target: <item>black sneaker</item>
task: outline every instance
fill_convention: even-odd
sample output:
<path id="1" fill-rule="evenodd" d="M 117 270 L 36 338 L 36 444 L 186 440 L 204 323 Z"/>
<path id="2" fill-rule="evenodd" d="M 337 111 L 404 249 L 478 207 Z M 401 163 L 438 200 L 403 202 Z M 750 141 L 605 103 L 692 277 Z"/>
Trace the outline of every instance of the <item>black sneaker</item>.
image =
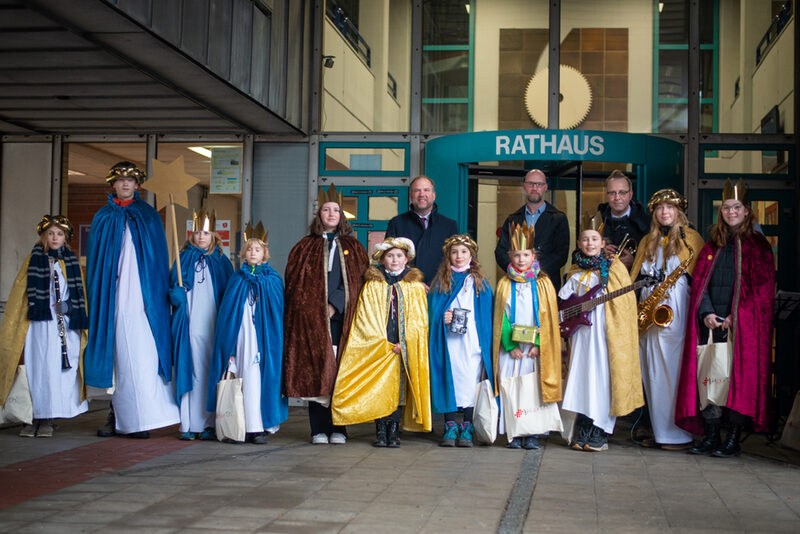
<path id="1" fill-rule="evenodd" d="M 585 447 L 590 438 L 592 426 L 591 420 L 581 415 L 579 415 L 574 424 L 578 427 L 572 432 L 577 435 L 571 446 L 572 450 L 585 450 Z"/>
<path id="2" fill-rule="evenodd" d="M 515 437 L 508 443 L 506 447 L 512 449 L 520 449 L 522 446 L 522 439 L 519 437 Z"/>
<path id="3" fill-rule="evenodd" d="M 107 420 L 104 426 L 97 430 L 97 437 L 111 437 L 116 436 L 115 421 L 115 414 L 112 408 L 109 412 Z"/>
<path id="4" fill-rule="evenodd" d="M 268 433 L 266 432 L 261 432 L 263 433 L 258 433 L 253 436 L 252 440 L 252 444 L 263 445 L 268 443 Z"/>
<path id="5" fill-rule="evenodd" d="M 592 425 L 588 440 L 584 446 L 585 451 L 599 452 L 608 450 L 607 435 L 603 430 L 596 426 Z"/>

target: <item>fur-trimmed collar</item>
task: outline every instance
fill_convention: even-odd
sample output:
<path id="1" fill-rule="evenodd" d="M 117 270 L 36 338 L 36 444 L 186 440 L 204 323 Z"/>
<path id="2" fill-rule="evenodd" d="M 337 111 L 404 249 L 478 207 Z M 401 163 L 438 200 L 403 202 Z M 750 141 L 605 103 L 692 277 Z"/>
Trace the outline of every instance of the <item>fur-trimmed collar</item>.
<path id="1" fill-rule="evenodd" d="M 377 266 L 371 266 L 364 272 L 364 280 L 368 282 L 371 281 L 385 281 L 384 275 Z M 405 282 L 423 282 L 424 278 L 424 274 L 418 268 L 410 268 L 402 280 Z"/>

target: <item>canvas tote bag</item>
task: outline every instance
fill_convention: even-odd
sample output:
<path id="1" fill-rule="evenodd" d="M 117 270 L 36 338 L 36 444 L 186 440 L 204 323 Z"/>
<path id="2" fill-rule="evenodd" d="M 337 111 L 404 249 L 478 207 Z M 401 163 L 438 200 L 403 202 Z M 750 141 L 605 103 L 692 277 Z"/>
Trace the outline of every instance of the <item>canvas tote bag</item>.
<path id="1" fill-rule="evenodd" d="M 227 371 L 217 385 L 217 404 L 215 424 L 217 439 L 222 442 L 225 438 L 238 442 L 245 442 L 245 422 L 244 403 L 241 378 L 235 378 L 231 372 Z"/>
<path id="2" fill-rule="evenodd" d="M 730 377 L 733 353 L 733 345 L 732 336 L 728 336 L 728 341 L 712 343 L 712 334 L 710 329 L 706 345 L 697 345 L 697 374 L 698 394 L 701 411 L 709 404 L 726 407 L 730 383 Z"/>
<path id="3" fill-rule="evenodd" d="M 491 445 L 496 440 L 498 431 L 499 409 L 493 386 L 489 378 L 478 383 L 476 393 L 476 397 L 474 405 L 473 419 L 474 435 L 480 441 Z"/>
<path id="4" fill-rule="evenodd" d="M 0 423 L 19 423 L 32 424 L 33 418 L 32 400 L 26 373 L 26 369 L 24 365 L 19 365 L 13 382 L 4 406 L 0 406 Z"/>
<path id="5" fill-rule="evenodd" d="M 563 427 L 557 403 L 542 403 L 539 373 L 539 362 L 537 357 L 534 363 L 534 372 L 519 377 L 518 370 L 519 359 L 514 362 L 513 377 L 500 377 L 500 388 L 504 406 L 504 418 L 507 436 L 511 438 L 546 433 L 550 431 L 562 431 Z"/>

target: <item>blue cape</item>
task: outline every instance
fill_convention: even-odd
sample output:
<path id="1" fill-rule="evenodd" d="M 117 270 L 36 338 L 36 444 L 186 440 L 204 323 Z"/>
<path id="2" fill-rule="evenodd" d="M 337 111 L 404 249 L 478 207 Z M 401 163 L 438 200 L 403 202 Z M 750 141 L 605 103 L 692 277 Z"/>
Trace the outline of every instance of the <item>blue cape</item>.
<path id="1" fill-rule="evenodd" d="M 432 290 L 429 297 L 430 323 L 430 338 L 429 351 L 432 411 L 436 413 L 456 412 L 458 408 L 455 397 L 455 392 L 448 348 L 446 340 L 446 326 L 444 322 L 444 314 L 450 306 L 461 289 L 469 273 L 453 273 L 451 289 L 448 293 Z M 492 291 L 488 283 L 484 280 L 482 285 L 483 289 L 479 294 L 476 290 L 474 299 L 475 320 L 484 368 L 488 379 L 494 384 L 492 356 L 492 330 L 493 312 Z"/>
<path id="2" fill-rule="evenodd" d="M 84 358 L 86 385 L 107 389 L 112 386 L 115 338 L 116 281 L 124 229 L 127 222 L 135 247 L 143 300 L 147 316 L 157 349 L 159 364 L 158 373 L 168 383 L 172 378 L 170 336 L 170 306 L 168 293 L 169 264 L 167 247 L 162 220 L 157 211 L 140 199 L 139 194 L 134 192 L 134 201 L 125 208 L 114 203 L 114 195 L 109 195 L 107 205 L 99 210 L 91 224 L 87 250 L 87 284 L 89 319 L 89 336 Z"/>
<path id="3" fill-rule="evenodd" d="M 171 329 L 173 345 L 173 364 L 175 368 L 175 380 L 177 400 L 179 405 L 182 395 L 193 389 L 193 363 L 189 333 L 189 319 L 187 314 L 185 292 L 181 301 L 173 310 Z M 225 289 L 233 272 L 233 268 L 231 262 L 218 247 L 210 254 L 206 255 L 205 251 L 195 246 L 189 246 L 180 253 L 182 278 L 184 287 L 190 291 L 193 287 L 196 265 L 200 258 L 205 258 L 211 277 L 217 309 L 222 301 Z M 174 289 L 178 287 L 177 270 L 177 262 L 171 270 L 170 281 L 170 286 Z"/>
<path id="4" fill-rule="evenodd" d="M 288 398 L 282 395 L 283 327 L 284 302 L 282 279 L 267 263 L 254 267 L 245 265 L 231 276 L 218 312 L 213 353 L 210 369 L 207 402 L 207 411 L 216 412 L 216 386 L 227 368 L 230 357 L 235 355 L 239 331 L 241 326 L 244 307 L 251 292 L 256 298 L 254 319 L 261 359 L 260 364 L 262 380 L 261 391 L 261 403 L 262 421 L 265 428 L 276 426 L 288 418 Z"/>

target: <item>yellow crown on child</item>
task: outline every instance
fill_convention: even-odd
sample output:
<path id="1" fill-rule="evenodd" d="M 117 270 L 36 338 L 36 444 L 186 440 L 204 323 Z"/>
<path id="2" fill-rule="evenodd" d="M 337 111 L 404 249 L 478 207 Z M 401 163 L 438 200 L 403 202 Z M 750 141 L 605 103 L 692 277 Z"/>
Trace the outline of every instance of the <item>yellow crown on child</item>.
<path id="1" fill-rule="evenodd" d="M 216 215 L 213 209 L 210 213 L 201 208 L 198 212 L 193 212 L 192 231 L 195 232 L 199 231 L 214 232 L 216 227 Z"/>
<path id="2" fill-rule="evenodd" d="M 511 246 L 510 251 L 531 250 L 534 248 L 535 227 L 527 225 L 527 221 L 522 223 L 523 224 L 511 223 L 510 236 Z"/>
<path id="3" fill-rule="evenodd" d="M 251 223 L 248 222 L 243 233 L 243 241 L 246 243 L 250 239 L 255 238 L 260 240 L 268 245 L 268 231 L 265 230 L 261 221 L 260 220 L 254 228 Z"/>
<path id="4" fill-rule="evenodd" d="M 604 225 L 603 218 L 600 212 L 598 212 L 593 215 L 587 214 L 582 217 L 580 232 L 587 230 L 592 230 L 596 231 L 602 235 L 603 233 Z"/>
<path id="5" fill-rule="evenodd" d="M 332 202 L 342 205 L 342 194 L 336 188 L 334 184 L 331 184 L 326 192 L 322 186 L 319 187 L 318 200 L 318 207 L 321 208 L 325 203 Z"/>
<path id="6" fill-rule="evenodd" d="M 723 203 L 728 200 L 732 199 L 740 201 L 743 204 L 747 205 L 749 200 L 748 190 L 742 178 L 739 178 L 735 186 L 728 178 L 723 189 L 722 199 Z"/>

